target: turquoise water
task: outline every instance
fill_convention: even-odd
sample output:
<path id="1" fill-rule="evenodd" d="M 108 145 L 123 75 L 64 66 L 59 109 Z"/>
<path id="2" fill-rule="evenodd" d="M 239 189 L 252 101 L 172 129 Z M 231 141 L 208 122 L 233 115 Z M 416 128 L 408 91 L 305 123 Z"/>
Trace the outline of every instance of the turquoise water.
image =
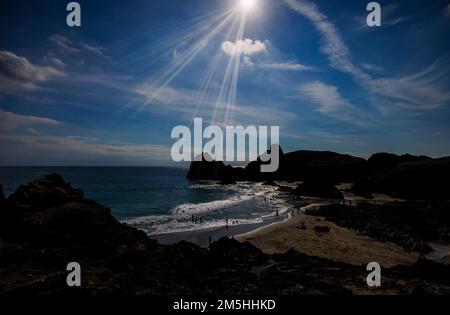
<path id="1" fill-rule="evenodd" d="M 289 210 L 289 205 L 281 198 L 277 198 L 278 194 L 275 187 L 246 182 L 226 186 L 213 182 L 192 182 L 186 179 L 187 170 L 179 168 L 159 167 L 0 167 L 0 181 L 7 196 L 13 192 L 20 185 L 53 172 L 61 174 L 73 187 L 82 189 L 85 193 L 86 198 L 92 199 L 111 208 L 113 214 L 118 220 L 141 229 L 150 234 L 161 234 L 197 230 L 226 225 L 226 220 L 238 224 L 252 224 L 262 222 L 265 218 L 274 216 L 277 209 L 281 215 Z M 192 221 L 193 216 L 199 219 L 196 223 Z"/>

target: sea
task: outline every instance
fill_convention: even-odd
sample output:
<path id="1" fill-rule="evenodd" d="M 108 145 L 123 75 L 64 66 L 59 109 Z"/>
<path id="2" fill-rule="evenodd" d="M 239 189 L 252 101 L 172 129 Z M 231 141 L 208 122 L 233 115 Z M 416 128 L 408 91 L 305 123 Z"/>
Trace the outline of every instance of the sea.
<path id="1" fill-rule="evenodd" d="M 274 186 L 267 186 L 262 183 L 245 182 L 229 185 L 223 185 L 217 182 L 209 181 L 194 182 L 186 179 L 188 170 L 183 168 L 161 167 L 0 167 L 0 182 L 7 197 L 21 185 L 55 172 L 61 174 L 66 181 L 76 188 L 83 190 L 86 198 L 94 200 L 110 208 L 115 218 L 121 222 L 145 231 L 149 235 L 166 235 L 176 233 L 186 233 L 229 226 L 241 226 L 256 227 L 276 221 L 287 215 L 292 208 L 290 204 Z"/>

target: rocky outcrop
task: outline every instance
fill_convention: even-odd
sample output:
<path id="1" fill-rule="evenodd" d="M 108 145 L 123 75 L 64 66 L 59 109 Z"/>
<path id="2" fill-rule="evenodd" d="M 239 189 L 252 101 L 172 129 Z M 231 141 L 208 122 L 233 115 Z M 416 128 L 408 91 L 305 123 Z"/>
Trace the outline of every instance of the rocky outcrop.
<path id="1" fill-rule="evenodd" d="M 450 157 L 437 159 L 425 159 L 397 164 L 395 167 L 381 170 L 373 174 L 370 180 L 372 186 L 375 191 L 384 193 L 405 199 L 416 200 L 427 200 L 450 199 L 450 187 L 449 183 L 450 173 Z"/>
<path id="2" fill-rule="evenodd" d="M 306 180 L 293 191 L 294 195 L 301 196 L 315 197 L 329 199 L 344 199 L 343 194 L 330 182 L 322 180 Z"/>
<path id="3" fill-rule="evenodd" d="M 259 159 L 256 161 L 249 163 L 245 169 L 233 168 L 230 166 L 226 166 L 221 162 L 207 162 L 204 158 L 202 162 L 193 162 L 189 171 L 188 178 L 192 180 L 217 180 L 221 181 L 230 177 L 235 180 L 244 181 L 258 181 L 262 182 L 266 181 L 287 180 L 303 180 L 312 178 L 320 180 L 327 180 L 335 183 L 344 182 L 352 182 L 367 177 L 367 161 L 361 158 L 353 157 L 349 155 L 344 155 L 332 152 L 300 151 L 285 154 L 280 147 L 276 146 L 272 149 L 279 149 L 280 162 L 279 169 L 273 173 L 261 173 L 261 165 L 265 164 Z M 270 150 L 265 154 L 271 154 Z"/>
<path id="4" fill-rule="evenodd" d="M 6 207 L 0 213 L 0 296 L 55 295 L 224 295 L 234 296 L 261 295 L 269 296 L 307 294 L 345 294 L 369 292 L 364 279 L 367 273 L 364 268 L 312 257 L 292 251 L 285 254 L 267 255 L 249 243 L 241 243 L 232 239 L 224 238 L 214 243 L 207 249 L 185 242 L 170 246 L 164 246 L 150 239 L 142 232 L 117 222 L 112 216 L 109 209 L 93 201 L 84 199 L 81 191 L 71 188 L 59 175 L 55 174 L 21 187 L 5 203 Z M 450 294 L 450 268 L 432 263 L 383 270 L 383 288 L 372 293 L 408 293 L 421 292 L 421 288 L 432 288 L 432 294 Z M 69 262 L 78 262 L 82 269 L 82 287 L 69 289 L 66 284 L 66 267 Z"/>
<path id="5" fill-rule="evenodd" d="M 210 180 L 221 181 L 225 184 L 234 183 L 238 179 L 242 177 L 242 169 L 233 167 L 229 165 L 225 165 L 223 162 L 217 161 L 211 161 L 203 156 L 201 161 L 196 161 L 192 162 L 187 176 L 188 180 Z"/>
<path id="6" fill-rule="evenodd" d="M 4 200 L 5 202 L 5 197 L 2 185 L 0 183 L 0 205 L 3 204 Z"/>
<path id="7" fill-rule="evenodd" d="M 379 153 L 374 155 L 367 161 L 361 158 L 332 152 L 306 151 L 298 151 L 286 154 L 278 147 L 280 151 L 280 162 L 279 169 L 273 173 L 261 173 L 260 169 L 262 164 L 261 160 L 249 163 L 245 169 L 228 166 L 221 162 L 208 162 L 204 159 L 200 162 L 192 162 L 188 177 L 192 180 L 213 180 L 222 181 L 226 183 L 238 181 L 302 181 L 310 179 L 326 181 L 336 184 L 346 182 L 355 184 L 352 192 L 362 197 L 371 198 L 373 192 L 383 193 L 406 199 L 425 200 L 450 199 L 450 191 L 448 181 L 450 177 L 450 157 L 434 159 L 424 156 L 405 155 L 401 156 L 385 153 Z"/>
<path id="8" fill-rule="evenodd" d="M 446 202 L 404 202 L 387 205 L 373 205 L 369 204 L 352 207 L 340 205 L 334 205 L 326 206 L 313 210 L 307 210 L 307 214 L 324 217 L 329 221 L 333 222 L 341 226 L 354 229 L 374 239 L 385 242 L 389 241 L 397 244 L 408 250 L 424 253 L 429 253 L 432 249 L 426 242 L 440 239 L 449 242 L 450 220 L 450 215 L 449 210 L 450 204 Z"/>

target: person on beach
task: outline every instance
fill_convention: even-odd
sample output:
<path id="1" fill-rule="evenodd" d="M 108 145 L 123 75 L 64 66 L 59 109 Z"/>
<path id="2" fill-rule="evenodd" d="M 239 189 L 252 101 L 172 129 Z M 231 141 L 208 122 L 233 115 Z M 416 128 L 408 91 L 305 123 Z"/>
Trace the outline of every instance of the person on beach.
<path id="1" fill-rule="evenodd" d="M 209 248 L 211 246 L 212 242 L 212 238 L 213 237 L 209 236 Z"/>

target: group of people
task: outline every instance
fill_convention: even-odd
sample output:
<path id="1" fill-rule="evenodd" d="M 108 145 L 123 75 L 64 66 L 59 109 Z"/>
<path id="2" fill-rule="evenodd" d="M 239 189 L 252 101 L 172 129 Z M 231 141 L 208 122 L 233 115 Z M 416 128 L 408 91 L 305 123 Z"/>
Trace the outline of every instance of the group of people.
<path id="1" fill-rule="evenodd" d="M 228 231 L 230 224 L 230 219 L 227 218 L 226 221 L 226 227 Z M 231 223 L 231 225 L 238 225 L 239 223 L 239 221 L 237 220 L 232 220 Z"/>
<path id="2" fill-rule="evenodd" d="M 192 223 L 197 224 L 202 224 L 203 222 L 203 217 L 196 215 L 192 215 Z"/>

